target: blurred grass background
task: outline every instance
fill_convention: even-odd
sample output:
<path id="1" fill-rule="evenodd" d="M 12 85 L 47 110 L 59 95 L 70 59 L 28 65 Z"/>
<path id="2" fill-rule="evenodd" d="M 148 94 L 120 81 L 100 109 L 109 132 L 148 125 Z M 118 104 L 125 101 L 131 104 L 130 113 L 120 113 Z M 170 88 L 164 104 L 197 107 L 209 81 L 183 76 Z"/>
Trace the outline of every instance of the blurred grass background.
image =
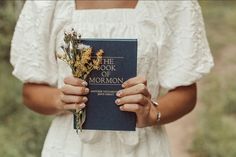
<path id="1" fill-rule="evenodd" d="M 199 95 L 202 106 L 201 107 L 196 134 L 191 148 L 192 156 L 197 157 L 236 157 L 236 127 L 235 123 L 236 119 L 236 84 L 234 80 L 236 72 L 236 15 L 236 1 L 224 1 L 218 0 L 216 1 L 200 1 L 203 11 L 208 37 L 216 65 L 211 74 L 199 83 Z M 22 83 L 20 82 L 11 75 L 12 68 L 9 63 L 9 55 L 10 43 L 17 18 L 23 4 L 23 0 L 17 0 L 13 1 L 5 0 L 1 0 L 0 5 L 0 91 L 0 157 L 39 157 L 45 136 L 50 123 L 50 118 L 32 112 L 22 105 L 21 93 Z"/>
<path id="2" fill-rule="evenodd" d="M 196 157 L 236 157 L 236 91 L 236 84 L 235 80 L 236 72 L 236 7 L 236 1 L 215 1 L 200 1 L 202 8 L 206 26 L 207 33 L 210 45 L 215 61 L 215 66 L 210 75 L 200 82 L 200 100 L 202 103 L 201 110 L 198 116 L 198 121 L 197 132 L 193 143 L 192 150 L 195 154 Z"/>
<path id="3" fill-rule="evenodd" d="M 50 119 L 51 118 L 39 115 L 28 110 L 22 103 L 21 93 L 22 83 L 15 78 L 11 75 L 12 69 L 11 65 L 9 63 L 9 56 L 10 44 L 15 25 L 17 19 L 24 2 L 21 0 L 12 1 L 6 0 L 1 0 L 0 3 L 0 68 L 0 147 L 0 157 L 39 157 L 49 124 Z"/>

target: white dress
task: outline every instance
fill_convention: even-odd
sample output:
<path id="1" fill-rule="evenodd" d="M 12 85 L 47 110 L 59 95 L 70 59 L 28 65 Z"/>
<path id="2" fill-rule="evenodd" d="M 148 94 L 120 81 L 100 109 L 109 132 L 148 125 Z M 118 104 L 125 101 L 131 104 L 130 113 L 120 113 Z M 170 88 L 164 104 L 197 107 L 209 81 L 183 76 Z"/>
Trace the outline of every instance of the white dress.
<path id="1" fill-rule="evenodd" d="M 148 82 L 148 87 L 154 99 L 158 95 L 160 88 L 173 89 L 178 86 L 189 85 L 200 79 L 203 75 L 208 73 L 213 66 L 213 60 L 209 48 L 205 33 L 201 10 L 197 1 L 139 1 L 135 9 L 107 9 L 75 10 L 75 4 L 74 0 L 66 1 L 38 1 L 28 0 L 25 4 L 17 24 L 12 42 L 11 53 L 11 62 L 14 67 L 13 75 L 25 82 L 46 83 L 54 87 L 61 87 L 63 84 L 63 78 L 71 73 L 70 68 L 63 62 L 56 59 L 55 54 L 62 43 L 64 30 L 68 30 L 74 28 L 86 38 L 134 38 L 138 39 L 138 75 L 147 77 Z M 72 128 L 72 115 L 63 115 L 59 116 L 55 116 L 47 135 L 42 153 L 42 157 L 170 157 L 169 146 L 163 126 L 158 128 L 157 126 L 138 129 L 134 132 L 104 131 L 84 131 L 78 135 Z"/>

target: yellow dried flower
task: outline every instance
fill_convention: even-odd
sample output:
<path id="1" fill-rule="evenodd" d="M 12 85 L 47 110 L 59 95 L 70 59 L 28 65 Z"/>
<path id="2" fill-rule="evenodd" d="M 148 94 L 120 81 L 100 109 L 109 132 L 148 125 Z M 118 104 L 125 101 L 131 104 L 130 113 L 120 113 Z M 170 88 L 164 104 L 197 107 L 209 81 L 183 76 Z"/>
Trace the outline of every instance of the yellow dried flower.
<path id="1" fill-rule="evenodd" d="M 66 54 L 65 53 L 59 54 L 58 53 L 56 54 L 57 58 L 58 58 L 64 61 L 66 60 Z"/>
<path id="2" fill-rule="evenodd" d="M 79 61 L 80 60 L 80 56 L 78 55 L 76 55 L 76 61 Z"/>
<path id="3" fill-rule="evenodd" d="M 92 52 L 92 48 L 86 48 L 82 53 L 82 55 L 81 60 L 82 64 L 87 64 L 91 59 Z"/>
<path id="4" fill-rule="evenodd" d="M 99 69 L 101 64 L 102 64 L 102 56 L 104 53 L 105 52 L 101 49 L 99 50 L 98 50 L 96 54 L 97 58 L 94 60 L 93 61 L 93 65 L 94 69 L 98 70 Z"/>
<path id="5" fill-rule="evenodd" d="M 98 58 L 99 57 L 102 57 L 104 53 L 105 52 L 101 49 L 99 49 L 96 54 Z"/>
<path id="6" fill-rule="evenodd" d="M 72 66 L 74 65 L 74 61 L 73 60 L 69 60 L 68 64 Z"/>

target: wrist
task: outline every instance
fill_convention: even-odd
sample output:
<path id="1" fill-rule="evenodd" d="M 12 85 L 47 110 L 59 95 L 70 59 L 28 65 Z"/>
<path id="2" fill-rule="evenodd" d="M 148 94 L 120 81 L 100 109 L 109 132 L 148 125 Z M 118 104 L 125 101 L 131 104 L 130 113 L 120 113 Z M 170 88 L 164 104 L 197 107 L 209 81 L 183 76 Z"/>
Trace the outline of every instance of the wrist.
<path id="1" fill-rule="evenodd" d="M 151 101 L 150 117 L 150 125 L 152 126 L 161 125 L 161 111 L 159 109 L 159 104 L 157 102 L 153 101 Z"/>

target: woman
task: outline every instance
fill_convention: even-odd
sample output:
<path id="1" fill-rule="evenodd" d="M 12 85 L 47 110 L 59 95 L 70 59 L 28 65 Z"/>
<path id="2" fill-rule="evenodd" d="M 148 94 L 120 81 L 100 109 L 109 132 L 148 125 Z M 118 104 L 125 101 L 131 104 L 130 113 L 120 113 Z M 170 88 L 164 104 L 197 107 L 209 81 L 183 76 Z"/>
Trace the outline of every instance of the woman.
<path id="1" fill-rule="evenodd" d="M 196 81 L 209 72 L 214 63 L 207 42 L 200 8 L 197 1 L 88 1 L 78 0 L 76 1 L 26 1 L 15 30 L 12 42 L 11 61 L 14 67 L 13 74 L 24 82 L 23 95 L 26 106 L 36 112 L 47 115 L 56 115 L 47 135 L 42 153 L 42 157 L 89 157 L 93 156 L 100 157 L 112 156 L 149 157 L 169 157 L 170 155 L 163 125 L 176 120 L 188 113 L 193 109 L 196 103 Z M 70 76 L 71 72 L 69 67 L 61 61 L 56 59 L 55 53 L 63 43 L 64 30 L 69 30 L 74 27 L 85 38 L 138 38 L 138 77 L 128 79 L 122 86 L 122 90 L 118 91 L 116 103 L 122 112 L 134 112 L 137 116 L 137 128 L 135 132 L 89 131 L 85 130 L 78 135 L 72 128 L 72 114 L 67 114 L 67 109 L 85 108 L 89 90 L 85 81 Z M 161 89 L 169 90 L 165 95 L 157 99 Z"/>

